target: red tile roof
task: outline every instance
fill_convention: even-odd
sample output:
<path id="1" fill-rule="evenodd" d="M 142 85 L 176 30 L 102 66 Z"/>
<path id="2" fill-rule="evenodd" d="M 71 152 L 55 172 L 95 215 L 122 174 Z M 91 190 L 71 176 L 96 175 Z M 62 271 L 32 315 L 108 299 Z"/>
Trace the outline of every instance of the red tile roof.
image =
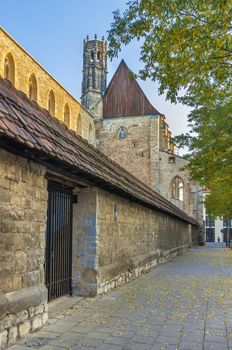
<path id="1" fill-rule="evenodd" d="M 27 151 L 27 154 L 34 155 L 39 163 L 45 156 L 48 162 L 55 164 L 57 168 L 66 167 L 70 174 L 79 174 L 85 179 L 89 179 L 95 184 L 100 187 L 131 199 L 149 207 L 166 213 L 193 224 L 198 223 L 159 194 L 143 183 L 86 141 L 75 132 L 67 128 L 65 124 L 50 115 L 49 112 L 42 108 L 36 103 L 27 98 L 27 96 L 15 89 L 9 81 L 0 78 L 0 145 L 14 144 Z"/>

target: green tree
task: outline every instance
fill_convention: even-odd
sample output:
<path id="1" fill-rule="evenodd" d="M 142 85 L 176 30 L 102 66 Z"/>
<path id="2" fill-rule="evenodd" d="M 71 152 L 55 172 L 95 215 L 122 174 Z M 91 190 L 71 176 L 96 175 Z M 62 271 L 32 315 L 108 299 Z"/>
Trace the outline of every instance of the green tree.
<path id="1" fill-rule="evenodd" d="M 232 102 L 225 105 L 218 105 L 214 107 L 203 106 L 195 110 L 189 115 L 189 119 L 191 128 L 191 134 L 176 136 L 177 143 L 179 139 L 180 144 L 184 146 L 188 145 L 191 152 L 188 158 L 189 162 L 188 169 L 189 167 L 192 178 L 198 181 L 204 187 L 209 188 L 211 192 L 206 201 L 206 205 L 213 216 L 225 216 L 228 220 L 232 212 Z"/>
<path id="2" fill-rule="evenodd" d="M 211 188 L 211 193 L 207 198 L 207 204 L 213 215 L 228 216 L 232 206 L 232 83 L 231 79 L 232 67 L 232 0 L 135 0 L 129 2 L 126 10 L 122 15 L 118 10 L 114 12 L 114 20 L 108 34 L 109 48 L 108 54 L 112 58 L 118 55 L 122 45 L 127 45 L 134 39 L 140 40 L 141 46 L 140 57 L 144 64 L 138 75 L 143 79 L 149 78 L 160 82 L 159 93 L 166 93 L 167 98 L 174 102 L 180 101 L 194 108 L 189 117 L 192 133 L 178 136 L 175 140 L 179 146 L 188 145 L 191 152 L 188 156 L 190 170 L 192 178 L 200 182 L 203 188 Z"/>
<path id="3" fill-rule="evenodd" d="M 128 2 L 128 9 L 121 15 L 119 10 L 114 11 L 114 19 L 108 36 L 109 48 L 108 53 L 111 58 L 117 56 L 123 44 L 127 45 L 135 38 L 141 40 L 141 52 L 140 57 L 144 64 L 144 68 L 139 72 L 139 76 L 143 79 L 149 78 L 160 81 L 159 93 L 163 93 L 166 91 L 168 99 L 175 103 L 183 88 L 186 92 L 184 101 L 191 105 L 205 100 L 212 96 L 224 95 L 226 91 L 231 94 L 232 46 L 232 0 L 134 0 Z"/>

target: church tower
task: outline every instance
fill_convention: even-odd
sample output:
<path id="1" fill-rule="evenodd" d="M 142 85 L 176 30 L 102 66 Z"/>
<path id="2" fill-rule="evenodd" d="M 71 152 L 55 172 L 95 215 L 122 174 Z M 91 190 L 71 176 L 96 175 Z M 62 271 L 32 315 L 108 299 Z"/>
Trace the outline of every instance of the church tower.
<path id="1" fill-rule="evenodd" d="M 82 90 L 81 103 L 89 110 L 93 109 L 96 105 L 101 99 L 105 91 L 107 82 L 107 71 L 106 42 L 103 37 L 101 41 L 97 39 L 96 34 L 94 40 L 89 40 L 89 36 L 84 40 L 83 59 L 83 71 Z"/>

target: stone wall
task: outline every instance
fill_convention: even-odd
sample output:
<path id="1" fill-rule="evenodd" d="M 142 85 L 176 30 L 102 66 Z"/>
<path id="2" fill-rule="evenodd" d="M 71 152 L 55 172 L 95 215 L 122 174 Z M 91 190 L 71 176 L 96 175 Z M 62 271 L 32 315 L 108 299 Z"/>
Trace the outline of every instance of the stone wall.
<path id="1" fill-rule="evenodd" d="M 153 159 L 151 156 L 151 149 L 154 156 L 157 157 L 158 143 L 158 117 L 154 116 L 142 116 L 138 117 L 134 116 L 135 117 L 128 117 L 104 119 L 101 126 L 97 125 L 97 137 L 99 149 L 142 181 L 148 185 L 150 185 L 151 179 L 151 163 Z M 121 127 L 124 127 L 127 133 L 127 137 L 119 140 L 118 133 Z"/>
<path id="2" fill-rule="evenodd" d="M 131 278 L 135 277 L 142 273 L 159 264 L 165 262 L 188 248 L 192 240 L 187 223 L 162 213 L 149 209 L 138 204 L 111 194 L 98 190 L 97 193 L 97 231 L 98 235 L 97 244 L 97 261 L 96 263 L 98 275 L 97 281 L 98 293 L 105 292 L 114 287 L 125 282 Z"/>
<path id="3" fill-rule="evenodd" d="M 79 225 L 74 224 L 73 241 L 73 286 L 75 294 L 80 295 L 94 295 L 103 293 L 116 286 L 122 284 L 155 266 L 168 260 L 187 249 L 195 241 L 196 235 L 195 229 L 191 232 L 191 226 L 180 220 L 160 212 L 155 211 L 123 198 L 95 188 L 81 190 L 78 194 L 78 203 L 74 211 L 75 220 Z"/>
<path id="4" fill-rule="evenodd" d="M 37 62 L 12 38 L 0 28 L 0 75 L 4 77 L 4 63 L 6 56 L 10 53 L 13 57 L 15 69 L 15 87 L 19 90 L 23 91 L 28 97 L 29 93 L 29 79 L 32 73 L 35 75 L 37 83 L 37 101 L 40 106 L 48 110 L 48 98 L 50 90 L 53 90 L 55 97 L 55 112 L 54 116 L 58 118 L 59 120 L 64 121 L 64 108 L 67 103 L 70 111 L 70 120 L 69 127 L 77 132 L 91 143 L 95 143 L 95 130 L 93 118 L 89 112 L 73 97 Z M 90 135 L 90 124 L 93 130 Z"/>
<path id="5" fill-rule="evenodd" d="M 47 182 L 44 177 L 45 171 L 44 167 L 20 157 L 11 154 L 1 149 L 0 154 L 0 270 L 0 347 L 14 343 L 17 338 L 21 338 L 29 332 L 39 328 L 47 321 L 47 291 L 44 285 L 44 261 L 45 239 L 45 229 L 47 205 Z"/>
<path id="6" fill-rule="evenodd" d="M 135 116 L 131 117 L 124 117 L 104 119 L 96 123 L 96 134 L 98 147 L 111 158 L 153 189 L 158 192 L 189 215 L 201 221 L 202 211 L 198 194 L 199 190 L 194 182 L 190 180 L 189 170 L 183 168 L 188 164 L 187 160 L 174 154 L 160 149 L 168 149 L 169 141 L 170 137 L 167 125 L 163 120 L 162 116 Z M 172 182 L 176 175 L 180 177 L 184 184 L 184 196 L 183 201 L 173 198 L 172 186 Z M 118 133 L 121 127 L 125 128 L 127 135 L 125 138 L 119 140 Z M 165 127 L 162 126 L 164 122 Z"/>
<path id="7" fill-rule="evenodd" d="M 190 180 L 190 175 L 188 169 L 184 168 L 187 166 L 188 162 L 187 160 L 177 155 L 171 154 L 160 150 L 159 155 L 159 171 L 160 175 L 159 180 L 159 192 L 166 198 L 178 207 L 183 210 L 189 215 L 196 219 L 198 222 L 202 223 L 202 207 L 201 200 L 202 194 L 199 187 L 195 182 Z M 172 184 L 173 180 L 177 175 L 182 179 L 184 187 L 183 196 L 183 201 L 173 198 L 172 188 Z M 155 168 L 158 166 L 154 166 Z"/>

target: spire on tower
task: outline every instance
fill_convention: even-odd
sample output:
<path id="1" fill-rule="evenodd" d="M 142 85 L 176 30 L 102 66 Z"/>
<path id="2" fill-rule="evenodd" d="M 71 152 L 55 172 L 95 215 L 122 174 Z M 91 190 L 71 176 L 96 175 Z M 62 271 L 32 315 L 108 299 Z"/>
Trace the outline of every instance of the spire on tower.
<path id="1" fill-rule="evenodd" d="M 82 91 L 81 102 L 87 109 L 91 109 L 101 98 L 106 88 L 107 79 L 107 67 L 106 46 L 106 42 L 103 36 L 102 40 L 97 40 L 97 35 L 96 33 L 93 40 L 89 40 L 88 34 L 85 42 L 84 40 L 83 63 L 83 68 Z"/>

